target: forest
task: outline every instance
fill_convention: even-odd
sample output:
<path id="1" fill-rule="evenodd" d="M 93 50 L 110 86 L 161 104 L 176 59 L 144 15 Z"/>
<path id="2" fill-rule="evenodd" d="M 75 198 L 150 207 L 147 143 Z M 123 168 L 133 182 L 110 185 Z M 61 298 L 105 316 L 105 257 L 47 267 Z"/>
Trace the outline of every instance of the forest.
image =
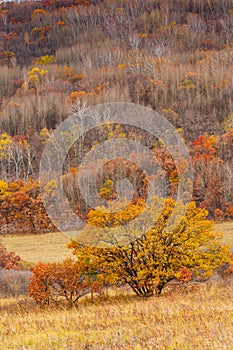
<path id="1" fill-rule="evenodd" d="M 14 3 L 4 3 L 1 7 L 1 52 L 0 56 L 1 122 L 0 126 L 1 216 L 1 233 L 22 232 L 39 232 L 53 229 L 40 201 L 37 179 L 40 159 L 44 146 L 53 130 L 72 113 L 83 108 L 106 102 L 131 102 L 149 107 L 167 118 L 182 135 L 190 151 L 195 175 L 193 198 L 198 205 L 208 210 L 210 218 L 220 220 L 233 218 L 232 142 L 232 49 L 232 1 L 128 1 L 41 1 Z M 171 177 L 174 172 L 174 168 L 160 152 L 163 164 Z M 19 219 L 12 226 L 12 219 L 16 214 Z M 90 147 L 87 136 L 86 148 Z M 73 161 L 72 169 L 78 165 Z"/>
<path id="2" fill-rule="evenodd" d="M 0 321 L 7 324 L 8 330 L 2 331 L 5 349 L 92 349 L 221 349 L 221 329 L 216 330 L 217 338 L 210 332 L 213 322 L 222 322 L 226 330 L 232 328 L 232 306 L 226 305 L 228 316 L 224 317 L 224 300 L 231 300 L 233 272 L 232 231 L 233 199 L 233 0 L 38 0 L 34 1 L 1 1 L 0 6 L 0 297 L 23 297 L 22 303 L 16 299 L 3 302 L 0 298 L 0 306 L 5 313 Z M 29 237 L 54 237 L 59 229 L 69 238 L 68 247 L 70 255 L 64 260 L 55 260 L 52 255 L 42 261 L 24 260 L 17 248 L 11 251 L 5 244 L 10 237 L 17 243 Z M 116 106 L 117 103 L 128 112 L 126 120 L 135 119 L 135 123 L 122 123 L 104 119 L 102 106 Z M 171 126 L 159 138 L 147 129 L 150 111 Z M 37 315 L 53 317 L 57 325 L 55 341 L 51 334 L 46 335 Z M 177 330 L 173 318 L 175 304 L 171 304 L 176 297 L 181 328 L 187 322 L 184 332 L 189 339 L 174 335 Z M 175 145 L 163 143 L 163 137 L 173 141 L 169 131 L 173 129 L 185 150 L 180 158 Z M 61 168 L 48 152 L 56 148 L 58 156 L 68 149 Z M 38 331 L 45 344 L 30 334 L 26 342 L 23 335 L 27 327 Z M 138 330 L 145 324 L 144 338 L 139 335 L 131 312 L 134 307 L 139 320 Z M 20 335 L 14 344 L 14 331 L 6 319 L 9 312 Z M 72 330 L 70 340 L 61 333 L 65 318 Z M 77 115 L 80 122 L 67 130 L 59 129 Z M 231 348 L 232 334 L 225 331 L 222 342 Z M 84 327 L 77 330 L 74 320 L 76 309 Z M 205 315 L 206 329 L 198 336 L 198 324 Z M 30 326 L 19 320 L 24 313 L 32 315 Z M 158 327 L 151 337 L 148 323 L 151 318 Z M 165 334 L 157 320 L 167 322 L 170 335 Z M 225 235 L 215 229 L 219 224 L 231 228 Z M 151 181 L 156 195 L 148 201 Z M 150 305 L 158 309 L 158 316 L 149 314 Z M 89 318 L 91 313 L 99 332 L 92 332 L 94 326 Z M 95 191 L 95 205 L 90 203 L 91 191 Z M 185 199 L 184 204 L 177 201 L 181 190 Z M 61 188 L 69 207 L 59 197 Z M 119 151 L 118 145 L 127 141 L 127 147 Z M 91 160 L 89 168 L 85 170 L 88 153 Z M 105 320 L 112 311 L 113 324 Z M 119 193 L 130 194 L 130 198 L 119 198 Z M 72 143 L 74 135 L 86 131 Z M 110 149 L 112 144 L 112 159 L 107 159 Z M 129 149 L 133 143 L 138 146 L 136 150 Z M 53 316 L 49 311 L 51 307 L 57 312 Z M 49 182 L 42 169 L 48 171 Z M 197 335 L 191 339 L 190 329 Z M 75 333 L 78 338 L 78 348 L 74 337 Z M 145 147 L 148 151 L 147 156 L 142 152 Z M 81 223 L 76 237 L 77 223 Z M 129 317 L 123 322 L 125 311 Z M 91 327 L 86 323 L 85 311 Z M 174 226 L 168 227 L 170 218 Z M 129 327 L 132 336 L 126 335 Z M 148 176 L 145 170 L 152 168 Z M 48 242 L 48 247 L 52 250 L 52 243 Z M 216 294 L 216 304 L 212 299 Z M 118 327 L 120 334 L 114 333 Z M 109 115 L 114 107 L 109 108 Z"/>

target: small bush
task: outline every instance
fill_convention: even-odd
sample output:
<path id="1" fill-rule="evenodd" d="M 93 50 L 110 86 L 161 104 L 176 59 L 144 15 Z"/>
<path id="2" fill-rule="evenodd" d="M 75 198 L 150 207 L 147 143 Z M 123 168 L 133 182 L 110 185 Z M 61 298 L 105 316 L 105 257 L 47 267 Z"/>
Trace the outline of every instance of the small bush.
<path id="1" fill-rule="evenodd" d="M 87 262 L 76 262 L 70 259 L 65 260 L 65 261 L 57 263 L 39 263 L 34 267 L 33 272 L 28 289 L 28 295 L 32 297 L 39 305 L 47 305 L 54 303 L 57 305 L 65 301 L 69 306 L 73 306 L 81 297 L 90 293 L 100 293 L 103 289 L 103 284 L 98 279 L 97 275 L 90 270 Z"/>
<path id="2" fill-rule="evenodd" d="M 18 265 L 21 259 L 16 253 L 11 251 L 9 252 L 8 252 L 3 244 L 1 238 L 0 241 L 0 269 L 14 269 L 12 270 L 18 269 Z"/>

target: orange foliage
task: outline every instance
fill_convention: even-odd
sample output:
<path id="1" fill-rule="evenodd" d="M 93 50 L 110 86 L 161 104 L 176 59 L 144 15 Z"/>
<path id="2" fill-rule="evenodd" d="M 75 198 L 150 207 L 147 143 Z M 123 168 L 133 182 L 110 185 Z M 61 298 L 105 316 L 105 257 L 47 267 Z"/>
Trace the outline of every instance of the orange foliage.
<path id="1" fill-rule="evenodd" d="M 0 240 L 0 269 L 14 269 L 14 270 L 18 269 L 18 263 L 20 262 L 21 258 L 13 252 L 12 251 L 8 252 L 2 242 L 1 237 Z"/>
<path id="2" fill-rule="evenodd" d="M 53 303 L 57 304 L 65 300 L 69 306 L 73 306 L 81 297 L 91 292 L 101 292 L 103 286 L 96 273 L 90 269 L 89 261 L 73 261 L 71 258 L 58 263 L 47 263 L 49 264 L 41 263 L 37 264 L 34 268 L 32 277 L 28 288 L 29 292 L 28 293 L 37 303 L 41 305 Z"/>
<path id="3" fill-rule="evenodd" d="M 76 103 L 74 102 L 78 99 L 82 99 L 82 98 L 87 96 L 87 95 L 86 91 L 73 91 L 75 92 L 71 92 L 69 97 L 72 103 Z"/>
<path id="4" fill-rule="evenodd" d="M 29 180 L 26 184 L 22 181 L 12 182 L 8 184 L 8 187 L 4 194 L 0 195 L 0 221 L 1 233 L 10 233 L 14 232 L 21 233 L 27 232 L 34 233 L 47 231 L 53 229 L 53 226 L 50 221 L 44 208 L 42 203 L 41 198 L 39 191 L 39 185 L 38 181 Z"/>

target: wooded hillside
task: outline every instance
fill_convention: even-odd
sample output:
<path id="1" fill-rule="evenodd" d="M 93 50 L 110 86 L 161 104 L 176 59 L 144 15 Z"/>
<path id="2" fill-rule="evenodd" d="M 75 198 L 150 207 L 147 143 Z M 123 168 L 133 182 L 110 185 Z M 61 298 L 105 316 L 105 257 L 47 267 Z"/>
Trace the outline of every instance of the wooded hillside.
<path id="1" fill-rule="evenodd" d="M 210 217 L 220 220 L 233 218 L 233 113 L 232 109 L 233 93 L 233 0 L 116 0 L 90 1 L 46 0 L 44 1 L 5 2 L 0 5 L 0 177 L 0 220 L 2 232 L 23 231 L 35 232 L 53 229 L 41 204 L 37 180 L 41 155 L 49 136 L 55 128 L 75 111 L 103 102 L 131 102 L 149 107 L 167 118 L 181 134 L 190 150 L 195 174 L 193 199 L 201 206 L 208 209 Z M 90 149 L 98 138 L 106 139 L 121 132 L 115 128 L 103 135 L 97 130 L 95 135 L 86 134 L 84 150 Z M 168 180 L 174 179 L 175 169 L 164 149 L 155 152 L 166 169 Z M 78 166 L 71 150 L 71 162 L 64 172 L 65 179 L 73 176 Z M 11 223 L 17 216 L 17 228 Z"/>

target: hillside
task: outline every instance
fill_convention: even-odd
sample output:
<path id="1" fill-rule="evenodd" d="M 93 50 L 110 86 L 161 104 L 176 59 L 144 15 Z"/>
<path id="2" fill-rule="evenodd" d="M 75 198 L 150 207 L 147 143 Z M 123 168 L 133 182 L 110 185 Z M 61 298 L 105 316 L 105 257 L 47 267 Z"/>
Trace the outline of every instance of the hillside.
<path id="1" fill-rule="evenodd" d="M 197 205 L 208 209 L 210 218 L 220 220 L 233 218 L 232 177 L 233 159 L 232 102 L 233 86 L 232 82 L 233 50 L 232 46 L 233 34 L 232 26 L 233 6 L 232 1 L 183 0 L 147 1 L 118 0 L 92 1 L 47 0 L 40 1 L 0 4 L 0 40 L 1 44 L 0 61 L 0 181 L 0 210 L 0 230 L 2 234 L 31 232 L 36 233 L 56 230 L 44 209 L 41 201 L 38 180 L 40 160 L 50 135 L 60 124 L 75 112 L 86 111 L 88 107 L 106 102 L 122 102 L 139 104 L 157 112 L 168 120 L 181 136 L 190 152 L 194 175 L 193 199 Z M 78 139 L 70 150 L 64 165 L 64 188 L 69 202 L 77 215 L 86 221 L 89 208 L 77 190 L 71 190 L 71 184 L 84 155 L 107 140 L 124 137 L 129 139 L 135 131 L 126 126 L 121 128 L 109 125 L 103 129 L 86 132 L 84 140 Z M 167 195 L 175 197 L 177 192 L 177 170 L 171 156 L 158 141 L 142 130 L 138 136 L 149 149 L 166 173 Z M 116 181 L 116 176 L 108 179 L 106 174 L 97 180 L 99 186 L 109 180 Z M 98 193 L 107 193 L 101 187 Z M 136 187 L 136 192 L 140 193 L 141 189 Z"/>
<path id="2" fill-rule="evenodd" d="M 27 134 L 29 128 L 34 132 L 40 132 L 42 128 L 52 129 L 69 115 L 69 107 L 76 98 L 87 101 L 88 105 L 108 101 L 120 101 L 135 102 L 146 105 L 163 113 L 177 127 L 182 127 L 188 140 L 192 140 L 204 132 L 220 134 L 227 130 L 231 124 L 231 111 L 232 23 L 232 2 L 227 0 L 210 2 L 206 0 L 182 1 L 177 2 L 173 0 L 159 1 L 80 1 L 53 1 L 47 0 L 1 5 L 1 17 L 0 28 L 2 48 L 1 53 L 1 90 L 4 97 L 2 107 L 2 130 L 12 135 Z M 47 72 L 42 74 L 34 68 L 41 68 Z M 39 108 L 39 104 L 43 99 L 43 108 Z M 32 118 L 32 109 L 36 112 Z M 17 123 L 18 119 L 24 122 Z"/>
<path id="3" fill-rule="evenodd" d="M 22 1 L 0 1 L 0 331 L 1 349 L 12 350 L 157 350 L 233 350 L 233 313 L 232 298 L 233 276 L 233 40 L 233 0 L 26 0 Z M 68 246 L 68 236 L 75 238 Z"/>

